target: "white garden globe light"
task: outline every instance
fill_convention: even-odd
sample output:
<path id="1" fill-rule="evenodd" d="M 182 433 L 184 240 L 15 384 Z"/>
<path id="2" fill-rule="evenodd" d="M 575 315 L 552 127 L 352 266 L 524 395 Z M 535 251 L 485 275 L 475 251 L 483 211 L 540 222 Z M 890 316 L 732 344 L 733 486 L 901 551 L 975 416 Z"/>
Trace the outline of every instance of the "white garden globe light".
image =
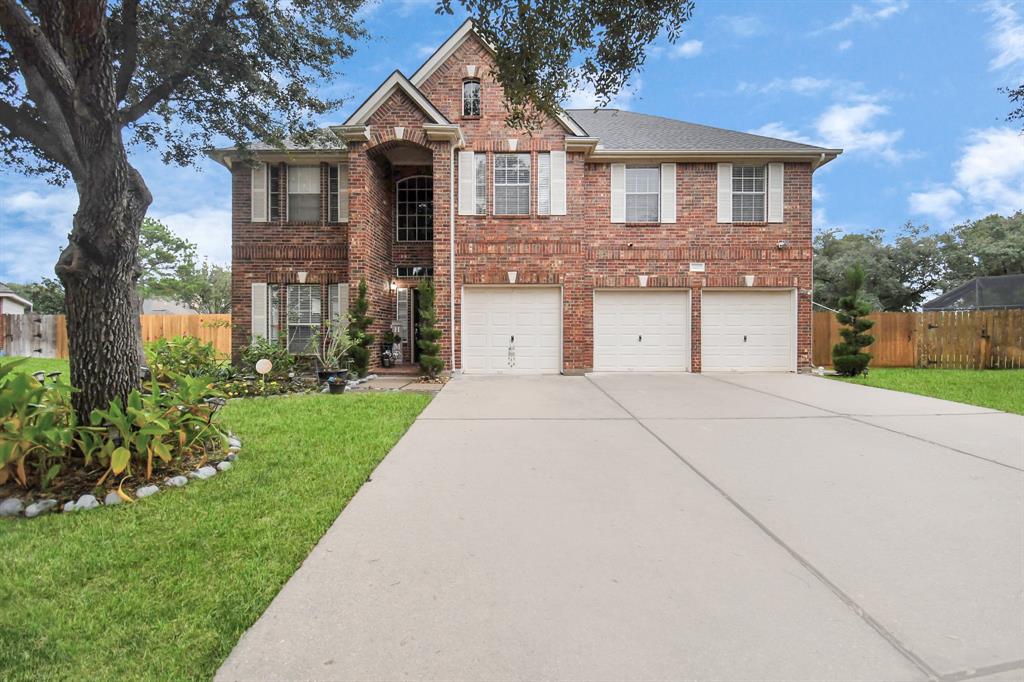
<path id="1" fill-rule="evenodd" d="M 269 359 L 264 358 L 257 361 L 255 367 L 256 371 L 260 374 L 264 375 L 270 372 L 273 366 L 272 363 Z"/>

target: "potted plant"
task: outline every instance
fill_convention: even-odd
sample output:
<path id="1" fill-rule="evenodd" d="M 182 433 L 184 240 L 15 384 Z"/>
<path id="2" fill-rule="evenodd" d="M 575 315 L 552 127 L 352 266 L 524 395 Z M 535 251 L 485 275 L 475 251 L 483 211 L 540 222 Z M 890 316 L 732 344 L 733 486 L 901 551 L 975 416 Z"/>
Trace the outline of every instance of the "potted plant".
<path id="1" fill-rule="evenodd" d="M 310 342 L 311 350 L 317 361 L 317 375 L 320 383 L 326 383 L 331 393 L 340 393 L 344 392 L 347 382 L 349 371 L 347 367 L 347 360 L 349 352 L 356 344 L 355 340 L 350 337 L 346 329 L 338 319 L 327 324 L 325 330 L 316 330 Z"/>

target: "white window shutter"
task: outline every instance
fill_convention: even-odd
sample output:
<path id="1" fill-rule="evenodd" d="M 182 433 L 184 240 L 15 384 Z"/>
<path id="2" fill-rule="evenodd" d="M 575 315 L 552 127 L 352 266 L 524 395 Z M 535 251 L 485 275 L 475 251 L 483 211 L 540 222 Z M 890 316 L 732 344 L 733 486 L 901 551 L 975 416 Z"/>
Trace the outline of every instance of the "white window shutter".
<path id="1" fill-rule="evenodd" d="M 458 156 L 458 215 L 476 215 L 476 189 L 475 174 L 474 151 L 459 151 Z"/>
<path id="2" fill-rule="evenodd" d="M 256 162 L 251 169 L 251 222 L 266 222 L 268 219 L 268 214 L 267 189 L 268 185 L 267 178 L 267 164 L 262 162 Z"/>
<path id="3" fill-rule="evenodd" d="M 717 166 L 717 223 L 729 223 L 733 222 L 732 213 L 732 163 L 719 163 Z"/>
<path id="4" fill-rule="evenodd" d="M 780 223 L 784 221 L 784 213 L 783 209 L 784 199 L 784 163 L 768 163 L 767 222 L 774 223 Z"/>
<path id="5" fill-rule="evenodd" d="M 552 199 L 551 195 L 552 185 L 552 158 L 550 153 L 542 152 L 537 155 L 537 213 L 540 215 L 548 215 L 552 213 Z"/>
<path id="6" fill-rule="evenodd" d="M 348 329 L 348 317 L 349 285 L 346 283 L 332 284 L 329 293 L 329 313 L 331 321 L 340 321 L 342 328 Z"/>
<path id="7" fill-rule="evenodd" d="M 349 220 L 349 185 L 348 162 L 338 163 L 338 221 L 346 224 Z"/>
<path id="8" fill-rule="evenodd" d="M 611 184 L 611 223 L 625 223 L 625 164 L 617 164 L 613 163 L 610 168 Z"/>
<path id="9" fill-rule="evenodd" d="M 409 334 L 408 330 L 409 326 L 410 312 L 409 308 L 410 292 L 408 288 L 400 288 L 397 292 L 396 319 L 400 326 L 401 330 L 400 335 L 405 343 L 408 341 Z"/>
<path id="10" fill-rule="evenodd" d="M 567 215 L 566 189 L 566 151 L 553 151 L 550 153 L 551 173 L 550 208 L 551 215 Z"/>
<path id="11" fill-rule="evenodd" d="M 665 223 L 676 223 L 676 163 L 662 163 L 661 168 L 660 216 L 660 222 Z"/>
<path id="12" fill-rule="evenodd" d="M 267 287 L 267 283 L 253 283 L 251 286 L 251 337 L 255 339 L 259 337 L 266 338 L 268 326 L 268 308 Z"/>

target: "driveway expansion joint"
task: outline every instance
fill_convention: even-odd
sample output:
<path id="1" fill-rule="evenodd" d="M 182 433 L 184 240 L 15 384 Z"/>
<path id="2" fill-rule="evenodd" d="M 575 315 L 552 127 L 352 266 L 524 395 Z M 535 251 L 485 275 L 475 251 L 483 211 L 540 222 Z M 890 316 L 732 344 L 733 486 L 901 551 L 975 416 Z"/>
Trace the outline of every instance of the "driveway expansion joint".
<path id="1" fill-rule="evenodd" d="M 734 387 L 744 389 L 818 410 L 864 425 L 879 429 L 938 447 L 1018 472 L 1024 473 L 1024 469 L 947 445 L 878 424 L 867 421 L 859 417 L 885 417 L 902 415 L 863 415 L 842 413 L 828 408 L 794 399 L 764 390 L 729 381 L 726 379 L 715 376 L 702 375 L 713 381 L 719 382 Z M 975 416 L 982 414 L 1002 414 L 998 411 L 985 412 L 957 413 Z M 923 417 L 932 416 L 954 416 L 949 414 L 938 413 L 934 414 L 906 415 Z"/>
<path id="2" fill-rule="evenodd" d="M 750 521 L 817 579 L 901 655 L 931 680 L 943 682 L 942 675 L 901 641 L 880 622 L 872 616 L 849 595 L 809 561 L 788 544 L 765 524 L 687 459 L 604 388 L 588 376 L 587 380 L 604 394 L 683 464 L 726 500 L 732 506 Z M 733 386 L 737 385 L 711 377 L 707 377 Z M 757 391 L 769 395 L 773 395 L 763 391 Z"/>

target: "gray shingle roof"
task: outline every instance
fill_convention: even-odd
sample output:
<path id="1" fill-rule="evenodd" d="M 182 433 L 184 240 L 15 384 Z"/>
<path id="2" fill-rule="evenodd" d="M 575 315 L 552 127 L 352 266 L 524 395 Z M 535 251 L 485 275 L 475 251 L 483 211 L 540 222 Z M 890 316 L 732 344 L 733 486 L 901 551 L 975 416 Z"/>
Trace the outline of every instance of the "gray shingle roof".
<path id="1" fill-rule="evenodd" d="M 794 150 L 820 151 L 825 148 L 752 134 L 711 127 L 662 117 L 614 109 L 571 109 L 566 112 L 591 136 L 599 138 L 599 148 L 607 150 L 682 151 L 717 151 L 726 152 Z"/>

